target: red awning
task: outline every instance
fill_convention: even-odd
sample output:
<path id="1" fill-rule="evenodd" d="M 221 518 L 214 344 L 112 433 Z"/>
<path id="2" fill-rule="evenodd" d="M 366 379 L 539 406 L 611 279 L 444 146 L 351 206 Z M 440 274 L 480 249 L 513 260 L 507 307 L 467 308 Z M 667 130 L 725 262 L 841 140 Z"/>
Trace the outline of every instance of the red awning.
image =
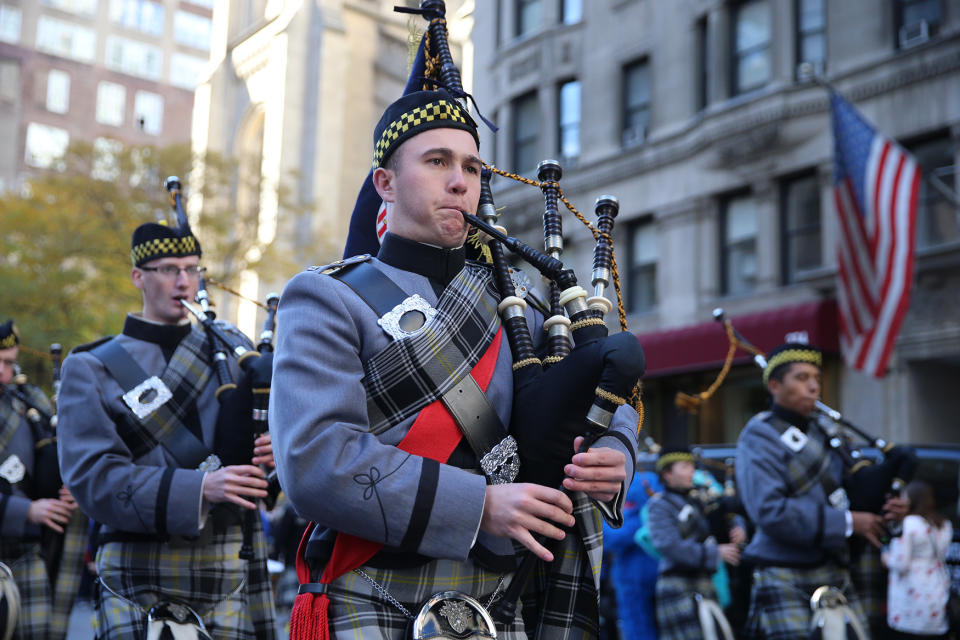
<path id="1" fill-rule="evenodd" d="M 710 321 L 692 326 L 637 335 L 646 355 L 646 378 L 659 377 L 703 370 L 716 369 L 722 367 L 729 345 L 725 332 L 720 322 Z M 837 308 L 835 300 L 826 300 L 730 318 L 740 334 L 754 345 L 766 352 L 787 340 L 787 334 L 794 332 L 806 332 L 809 342 L 828 352 L 836 352 L 838 348 Z M 734 363 L 744 363 L 750 361 L 750 355 L 739 349 Z"/>

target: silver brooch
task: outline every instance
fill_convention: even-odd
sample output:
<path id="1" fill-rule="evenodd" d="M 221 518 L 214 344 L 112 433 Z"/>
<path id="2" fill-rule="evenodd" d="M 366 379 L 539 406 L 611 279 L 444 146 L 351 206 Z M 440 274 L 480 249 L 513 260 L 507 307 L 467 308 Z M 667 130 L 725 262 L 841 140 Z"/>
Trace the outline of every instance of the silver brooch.
<path id="1" fill-rule="evenodd" d="M 0 466 L 0 476 L 12 485 L 21 481 L 25 475 L 25 466 L 16 454 L 11 454 Z"/>
<path id="2" fill-rule="evenodd" d="M 517 452 L 518 448 L 516 440 L 511 436 L 507 436 L 480 460 L 480 467 L 493 484 L 504 484 L 513 482 L 519 472 L 520 462 Z"/>
<path id="3" fill-rule="evenodd" d="M 459 634 L 466 630 L 471 619 L 471 610 L 462 602 L 454 600 L 446 600 L 438 612 L 445 618 L 452 629 Z"/>
<path id="4" fill-rule="evenodd" d="M 417 294 L 413 294 L 382 316 L 378 322 L 382 329 L 395 340 L 417 336 L 436 315 L 437 311 L 427 301 Z"/>
<path id="5" fill-rule="evenodd" d="M 123 401 L 132 411 L 138 419 L 142 419 L 149 415 L 173 397 L 172 393 L 165 383 L 158 376 L 152 376 L 121 396 Z"/>
<path id="6" fill-rule="evenodd" d="M 533 284 L 529 276 L 523 271 L 517 268 L 509 267 L 508 272 L 515 288 L 516 295 L 522 299 L 526 298 L 529 292 L 533 288 Z"/>
<path id="7" fill-rule="evenodd" d="M 794 426 L 791 426 L 782 433 L 780 440 L 791 450 L 796 453 L 803 449 L 808 440 L 808 436 L 801 430 Z"/>

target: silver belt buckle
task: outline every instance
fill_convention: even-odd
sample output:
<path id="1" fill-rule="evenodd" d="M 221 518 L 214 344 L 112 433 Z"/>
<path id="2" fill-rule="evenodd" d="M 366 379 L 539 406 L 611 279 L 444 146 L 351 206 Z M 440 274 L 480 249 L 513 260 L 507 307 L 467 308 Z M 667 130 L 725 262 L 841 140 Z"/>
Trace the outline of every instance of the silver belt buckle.
<path id="1" fill-rule="evenodd" d="M 435 594 L 428 599 L 414 619 L 412 633 L 414 640 L 427 640 L 453 638 L 461 639 L 478 638 L 497 639 L 496 628 L 491 616 L 476 599 L 457 591 L 446 591 Z"/>
<path id="2" fill-rule="evenodd" d="M 513 482 L 518 473 L 520 465 L 517 442 L 512 436 L 508 435 L 480 460 L 480 465 L 485 474 L 490 480 L 492 484 L 504 484 Z"/>
<path id="3" fill-rule="evenodd" d="M 142 419 L 149 415 L 173 397 L 172 393 L 165 383 L 157 376 L 151 376 L 121 396 L 123 401 L 132 411 L 138 419 Z"/>

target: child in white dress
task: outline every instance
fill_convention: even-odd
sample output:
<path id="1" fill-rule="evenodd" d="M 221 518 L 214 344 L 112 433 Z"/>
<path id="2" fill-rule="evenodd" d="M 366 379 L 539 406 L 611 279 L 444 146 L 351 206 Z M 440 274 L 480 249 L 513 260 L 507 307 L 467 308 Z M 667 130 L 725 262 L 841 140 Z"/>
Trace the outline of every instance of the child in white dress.
<path id="1" fill-rule="evenodd" d="M 902 536 L 893 539 L 882 555 L 883 562 L 889 569 L 887 612 L 887 624 L 903 638 L 921 637 L 927 639 L 934 637 L 946 637 L 949 625 L 946 614 L 949 580 L 944 564 L 945 553 L 952 538 L 952 524 L 936 511 L 931 486 L 925 482 L 913 481 L 904 489 L 904 497 L 909 501 L 909 511 L 903 522 Z"/>

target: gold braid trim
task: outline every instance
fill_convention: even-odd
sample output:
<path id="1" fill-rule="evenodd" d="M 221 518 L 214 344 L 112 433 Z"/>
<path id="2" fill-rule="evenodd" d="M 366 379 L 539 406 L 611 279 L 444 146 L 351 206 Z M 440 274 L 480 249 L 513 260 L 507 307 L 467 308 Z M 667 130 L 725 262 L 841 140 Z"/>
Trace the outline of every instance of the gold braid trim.
<path id="1" fill-rule="evenodd" d="M 570 325 L 570 331 L 572 332 L 587 326 L 604 326 L 607 324 L 600 318 L 585 318 L 575 322 Z"/>
<path id="2" fill-rule="evenodd" d="M 546 356 L 542 361 L 544 365 L 549 365 L 556 364 L 563 360 L 563 356 Z"/>
<path id="3" fill-rule="evenodd" d="M 624 405 L 627 401 L 627 399 L 616 395 L 599 387 L 595 388 L 595 394 L 601 398 L 619 406 Z"/>
<path id="4" fill-rule="evenodd" d="M 764 384 L 768 383 L 770 375 L 776 368 L 784 364 L 796 362 L 802 362 L 809 363 L 818 367 L 822 367 L 822 357 L 820 353 L 814 350 L 797 348 L 799 349 L 789 349 L 779 352 L 769 359 L 763 373 L 763 380 Z"/>
<path id="5" fill-rule="evenodd" d="M 512 369 L 515 371 L 527 366 L 536 365 L 540 366 L 542 365 L 541 361 L 537 358 L 528 358 L 517 362 L 512 365 Z"/>
<path id="6" fill-rule="evenodd" d="M 611 259 L 611 270 L 614 287 L 616 293 L 618 317 L 621 331 L 627 331 L 626 312 L 623 300 L 620 276 L 616 259 L 613 238 L 608 234 L 602 234 L 610 243 Z M 644 406 L 642 400 L 642 382 L 638 381 L 631 394 L 630 403 L 638 413 L 638 422 L 636 430 L 638 435 L 641 431 L 645 415 Z M 601 233 L 587 220 L 565 196 L 562 190 L 558 185 L 560 199 L 571 213 L 585 226 L 590 230 L 595 239 L 601 237 Z M 499 175 L 530 186 L 540 187 L 540 183 L 534 180 L 501 169 L 491 164 L 483 163 L 486 168 Z"/>

